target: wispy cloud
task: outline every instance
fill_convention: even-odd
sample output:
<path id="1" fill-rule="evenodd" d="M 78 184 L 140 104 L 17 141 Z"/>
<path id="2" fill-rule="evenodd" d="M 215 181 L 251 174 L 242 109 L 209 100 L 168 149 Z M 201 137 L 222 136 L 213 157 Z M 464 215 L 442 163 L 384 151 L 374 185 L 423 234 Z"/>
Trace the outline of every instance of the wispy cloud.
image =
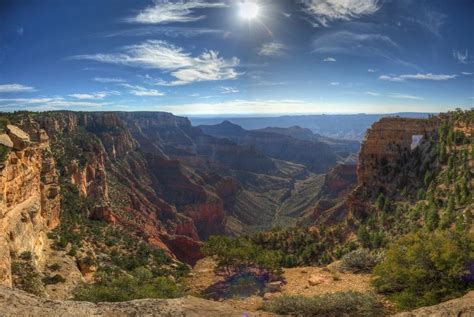
<path id="1" fill-rule="evenodd" d="M 188 1 L 174 1 L 158 2 L 154 5 L 146 8 L 138 13 L 136 16 L 126 19 L 126 21 L 132 23 L 155 24 L 162 24 L 180 22 L 195 22 L 206 17 L 203 15 L 195 15 L 195 9 L 214 8 L 222 8 L 227 6 L 227 4 L 223 2 L 211 2 L 199 0 L 190 0 Z"/>
<path id="2" fill-rule="evenodd" d="M 330 85 L 333 86 L 338 86 L 341 84 L 338 82 L 331 82 Z"/>
<path id="3" fill-rule="evenodd" d="M 424 100 L 424 98 L 422 97 L 406 94 L 396 93 L 391 93 L 387 95 L 384 95 L 380 93 L 371 91 L 366 91 L 365 94 L 373 97 L 386 96 L 384 97 L 399 99 L 418 100 Z"/>
<path id="4" fill-rule="evenodd" d="M 469 51 L 467 50 L 466 49 L 464 53 L 460 52 L 462 51 L 453 50 L 453 55 L 454 59 L 458 61 L 459 63 L 463 64 L 467 64 L 469 59 Z"/>
<path id="5" fill-rule="evenodd" d="M 101 99 L 105 98 L 108 94 L 107 92 L 98 92 L 94 93 L 78 93 L 67 95 L 70 97 L 81 100 L 90 100 Z"/>
<path id="6" fill-rule="evenodd" d="M 121 78 L 100 77 L 96 77 L 92 80 L 102 83 L 123 83 L 127 81 Z"/>
<path id="7" fill-rule="evenodd" d="M 234 87 L 230 87 L 223 86 L 219 87 L 221 91 L 221 93 L 226 94 L 232 93 L 236 93 L 240 92 L 239 89 L 238 89 Z"/>
<path id="8" fill-rule="evenodd" d="M 129 93 L 136 96 L 145 97 L 151 97 L 162 96 L 166 95 L 164 93 L 154 89 L 149 89 L 141 86 L 125 84 L 121 84 L 121 86 L 128 88 L 129 88 Z"/>
<path id="9" fill-rule="evenodd" d="M 397 93 L 392 93 L 387 96 L 391 98 L 401 99 L 418 100 L 424 100 L 424 98 L 422 97 L 410 95 Z"/>
<path id="10" fill-rule="evenodd" d="M 328 58 L 324 58 L 323 61 L 324 62 L 336 62 L 336 59 L 332 57 L 326 57 Z"/>
<path id="11" fill-rule="evenodd" d="M 68 100 L 62 97 L 42 97 L 40 98 L 4 98 L 0 99 L 0 108 L 5 109 L 24 109 L 22 108 L 43 110 L 52 109 L 65 109 L 73 107 L 83 107 L 87 108 L 92 107 L 97 107 L 99 108 L 106 105 L 111 105 L 107 102 L 94 102 L 86 101 Z"/>
<path id="12" fill-rule="evenodd" d="M 121 36 L 126 37 L 159 36 L 174 37 L 172 38 L 180 37 L 191 38 L 189 37 L 203 36 L 210 35 L 221 36 L 225 38 L 230 36 L 232 34 L 230 32 L 225 30 L 205 28 L 193 27 L 164 26 L 163 26 L 162 25 L 158 26 L 152 26 L 140 27 L 131 29 L 129 28 L 121 30 L 103 33 L 98 34 L 97 36 L 102 37 L 117 37 Z"/>
<path id="13" fill-rule="evenodd" d="M 37 90 L 34 87 L 22 85 L 23 84 L 3 84 L 1 85 L 0 86 L 0 93 L 8 93 L 27 92 L 33 92 Z"/>
<path id="14" fill-rule="evenodd" d="M 71 57 L 74 59 L 91 60 L 106 63 L 124 65 L 149 69 L 159 69 L 165 71 L 170 71 L 170 75 L 176 79 L 162 84 L 175 85 L 182 85 L 194 82 L 203 81 L 210 81 L 234 79 L 238 77 L 239 73 L 234 68 L 240 64 L 239 59 L 235 57 L 228 59 L 221 58 L 218 52 L 213 50 L 205 51 L 200 56 L 193 56 L 189 53 L 185 52 L 182 48 L 169 44 L 165 41 L 149 40 L 140 44 L 123 47 L 120 51 L 115 53 L 82 55 Z"/>
<path id="15" fill-rule="evenodd" d="M 371 96 L 380 96 L 380 93 L 370 91 L 366 91 L 365 94 Z"/>
<path id="16" fill-rule="evenodd" d="M 396 82 L 402 82 L 408 80 L 424 80 L 439 81 L 443 81 L 453 79 L 457 77 L 457 75 L 435 74 L 429 73 L 423 74 L 420 73 L 416 74 L 405 74 L 397 76 L 389 75 L 382 75 L 378 78 L 381 80 L 391 81 Z"/>
<path id="17" fill-rule="evenodd" d="M 461 72 L 462 75 L 464 75 L 468 76 L 474 74 L 471 72 Z"/>
<path id="18" fill-rule="evenodd" d="M 346 21 L 354 19 L 360 16 L 372 14 L 379 10 L 382 5 L 382 1 L 376 0 L 309 0 L 303 2 L 305 11 L 313 17 L 317 23 L 312 25 L 327 27 L 331 21 L 340 20 Z"/>
<path id="19" fill-rule="evenodd" d="M 417 66 L 405 61 L 399 57 L 401 55 L 400 48 L 397 43 L 393 41 L 390 37 L 380 33 L 367 33 L 369 28 L 365 27 L 361 30 L 356 30 L 352 31 L 342 30 L 327 32 L 320 36 L 318 36 L 312 41 L 313 52 L 321 54 L 343 54 L 347 56 L 357 56 L 382 59 L 408 67 L 417 69 Z"/>
<path id="20" fill-rule="evenodd" d="M 259 55 L 264 56 L 282 56 L 286 54 L 287 47 L 282 43 L 276 42 L 268 42 L 270 43 L 265 43 L 259 48 L 258 53 Z"/>
<path id="21" fill-rule="evenodd" d="M 373 69 L 368 69 L 369 74 L 370 73 L 373 73 L 377 71 Z"/>

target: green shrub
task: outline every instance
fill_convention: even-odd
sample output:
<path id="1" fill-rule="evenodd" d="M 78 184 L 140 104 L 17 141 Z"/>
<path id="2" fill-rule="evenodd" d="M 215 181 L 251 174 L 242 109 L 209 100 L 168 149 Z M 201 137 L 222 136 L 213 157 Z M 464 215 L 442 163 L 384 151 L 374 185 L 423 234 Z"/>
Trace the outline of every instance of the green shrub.
<path id="1" fill-rule="evenodd" d="M 383 262 L 376 266 L 373 273 L 374 277 L 372 283 L 378 292 L 389 295 L 399 308 L 405 309 L 431 305 L 462 295 L 469 287 L 469 279 L 465 275 L 469 274 L 467 266 L 474 256 L 474 240 L 472 234 L 449 231 L 421 232 L 421 231 L 403 237 L 389 247 Z"/>
<path id="2" fill-rule="evenodd" d="M 259 246 L 245 239 L 237 239 L 220 236 L 211 236 L 203 248 L 203 250 L 206 255 L 214 257 L 217 261 L 216 269 L 223 271 L 228 275 L 232 275 L 234 273 L 242 272 L 249 269 L 252 270 L 258 270 L 262 273 L 266 272 L 278 275 L 281 275 L 281 268 L 282 256 L 280 252 L 266 250 Z"/>
<path id="3" fill-rule="evenodd" d="M 313 297 L 295 296 L 280 296 L 264 304 L 264 310 L 283 315 L 310 316 L 362 316 L 366 317 L 375 316 L 384 316 L 384 307 L 377 298 L 371 294 L 366 294 L 350 291 L 348 292 L 340 292 Z"/>
<path id="4" fill-rule="evenodd" d="M 10 151 L 11 150 L 7 147 L 3 145 L 0 145 L 0 162 L 5 162 L 7 158 Z"/>
<path id="5" fill-rule="evenodd" d="M 374 267 L 383 259 L 381 253 L 373 254 L 367 249 L 358 249 L 360 250 L 355 250 L 343 256 L 339 265 L 339 269 L 342 271 L 347 271 L 357 273 L 367 273 L 371 272 Z"/>
<path id="6" fill-rule="evenodd" d="M 13 286 L 27 292 L 38 296 L 42 296 L 44 292 L 43 285 L 39 274 L 31 263 L 31 259 L 29 260 L 22 260 L 17 261 L 13 261 L 11 267 L 12 272 Z M 22 255 L 27 253 L 24 252 Z"/>
<path id="7" fill-rule="evenodd" d="M 53 264 L 48 266 L 48 268 L 52 271 L 58 271 L 61 267 L 61 265 L 57 263 L 55 263 Z"/>
<path id="8" fill-rule="evenodd" d="M 63 278 L 60 274 L 56 274 L 53 276 L 47 276 L 42 279 L 42 281 L 45 285 L 54 284 L 63 283 L 66 281 L 64 277 Z"/>
<path id="9" fill-rule="evenodd" d="M 147 298 L 174 298 L 180 296 L 181 292 L 180 288 L 173 279 L 166 277 L 153 277 L 152 272 L 145 268 L 136 268 L 132 275 L 120 273 L 116 274 L 109 272 L 101 272 L 99 275 L 99 281 L 93 284 L 84 284 L 75 289 L 74 294 L 74 299 L 79 300 L 95 302 L 116 302 Z"/>

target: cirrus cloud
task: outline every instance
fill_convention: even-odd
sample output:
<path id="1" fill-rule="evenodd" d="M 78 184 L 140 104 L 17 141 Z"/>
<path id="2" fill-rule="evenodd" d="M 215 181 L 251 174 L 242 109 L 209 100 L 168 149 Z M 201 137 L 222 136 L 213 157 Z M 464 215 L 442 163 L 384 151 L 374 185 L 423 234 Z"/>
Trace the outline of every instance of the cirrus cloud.
<path id="1" fill-rule="evenodd" d="M 4 84 L 0 85 L 0 93 L 8 93 L 27 92 L 35 92 L 36 90 L 34 87 L 22 85 L 23 84 Z"/>
<path id="2" fill-rule="evenodd" d="M 73 56 L 72 59 L 89 60 L 105 63 L 123 65 L 148 69 L 157 69 L 169 72 L 175 80 L 168 82 L 163 82 L 163 85 L 182 85 L 202 81 L 213 81 L 235 79 L 240 75 L 235 69 L 241 61 L 235 57 L 228 59 L 220 57 L 218 51 L 207 50 L 198 56 L 193 56 L 182 48 L 175 46 L 164 41 L 154 40 L 149 40 L 139 44 L 122 47 L 118 52 L 112 53 L 107 53 L 89 54 Z"/>
<path id="3" fill-rule="evenodd" d="M 189 1 L 169 1 L 156 3 L 155 5 L 148 7 L 140 11 L 136 16 L 126 19 L 126 21 L 131 23 L 154 24 L 162 24 L 178 22 L 194 22 L 205 18 L 205 15 L 194 15 L 195 9 L 216 8 L 222 8 L 228 6 L 222 2 L 210 2 L 199 0 L 191 0 Z"/>
<path id="4" fill-rule="evenodd" d="M 303 2 L 305 12 L 313 17 L 317 21 L 312 25 L 327 27 L 331 21 L 339 20 L 348 21 L 361 16 L 372 14 L 379 10 L 382 6 L 381 1 L 377 0 L 310 0 Z"/>
<path id="5" fill-rule="evenodd" d="M 259 48 L 258 53 L 259 55 L 264 56 L 282 56 L 286 54 L 287 47 L 283 44 L 278 42 L 268 42 L 270 43 L 265 43 Z"/>
<path id="6" fill-rule="evenodd" d="M 383 80 L 395 82 L 402 82 L 408 80 L 424 80 L 439 81 L 443 81 L 453 79 L 457 77 L 457 75 L 436 74 L 428 73 L 425 74 L 419 73 L 415 74 L 405 74 L 397 76 L 389 75 L 381 75 L 378 79 Z"/>

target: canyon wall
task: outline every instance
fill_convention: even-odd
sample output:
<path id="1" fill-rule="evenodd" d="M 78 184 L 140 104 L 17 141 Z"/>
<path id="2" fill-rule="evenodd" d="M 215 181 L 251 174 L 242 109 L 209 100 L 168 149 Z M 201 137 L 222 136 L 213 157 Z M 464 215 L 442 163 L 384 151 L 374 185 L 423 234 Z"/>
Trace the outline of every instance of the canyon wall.
<path id="1" fill-rule="evenodd" d="M 435 167 L 436 161 L 430 140 L 436 140 L 441 121 L 440 117 L 433 117 L 426 119 L 417 119 L 393 117 L 386 117 L 373 124 L 367 131 L 359 153 L 357 169 L 357 188 L 349 195 L 348 204 L 350 211 L 357 217 L 367 212 L 367 204 L 371 199 L 375 199 L 380 193 L 387 195 L 399 195 L 402 188 L 413 191 L 418 189 L 426 171 Z"/>
<path id="2" fill-rule="evenodd" d="M 6 125 L 6 133 L 0 135 L 0 146 L 4 155 L 0 164 L 0 284 L 11 286 L 11 254 L 19 255 L 24 252 L 31 252 L 32 260 L 36 266 L 41 267 L 44 263 L 44 249 L 47 238 L 47 232 L 59 224 L 60 201 L 58 177 L 54 159 L 50 150 L 49 139 L 45 131 L 39 128 L 38 123 L 27 121 L 22 129 L 13 125 Z"/>

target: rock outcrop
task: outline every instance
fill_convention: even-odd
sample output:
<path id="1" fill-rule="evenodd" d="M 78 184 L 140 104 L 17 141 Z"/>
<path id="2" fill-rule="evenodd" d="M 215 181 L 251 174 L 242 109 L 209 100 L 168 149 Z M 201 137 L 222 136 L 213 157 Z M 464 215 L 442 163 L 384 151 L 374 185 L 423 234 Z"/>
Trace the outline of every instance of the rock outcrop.
<path id="1" fill-rule="evenodd" d="M 0 315 L 5 317 L 28 316 L 42 317 L 69 316 L 79 317 L 98 316 L 110 317 L 155 316 L 186 316 L 190 317 L 209 316 L 226 316 L 230 317 L 251 316 L 269 316 L 272 314 L 260 313 L 249 313 L 232 307 L 223 303 L 215 302 L 190 296 L 176 299 L 148 299 L 117 303 L 98 303 L 50 300 L 37 297 L 19 290 L 15 290 L 0 286 Z"/>
<path id="2" fill-rule="evenodd" d="M 438 131 L 441 121 L 437 116 L 426 119 L 413 119 L 393 117 L 386 117 L 373 124 L 371 128 L 367 130 L 359 155 L 357 170 L 357 186 L 348 199 L 348 206 L 352 214 L 358 217 L 367 212 L 367 203 L 382 193 L 389 196 L 397 196 L 404 187 L 409 192 L 415 192 L 422 184 L 424 173 L 428 170 L 434 169 L 436 162 L 432 145 L 432 140 L 436 140 Z"/>
<path id="3" fill-rule="evenodd" d="M 0 168 L 0 284 L 11 286 L 11 255 L 18 255 L 24 252 L 32 253 L 32 262 L 39 267 L 44 264 L 44 249 L 47 237 L 47 232 L 58 225 L 59 221 L 60 206 L 59 183 L 55 163 L 50 150 L 48 139 L 38 125 L 24 127 L 29 133 L 14 125 L 7 125 L 7 135 L 2 135 L 3 145 L 9 149 Z M 12 142 L 11 147 L 8 138 Z"/>
<path id="4" fill-rule="evenodd" d="M 434 306 L 424 307 L 414 310 L 410 312 L 406 312 L 395 315 L 397 317 L 424 317 L 433 316 L 446 317 L 450 316 L 465 317 L 474 316 L 474 291 L 471 291 L 463 297 L 456 299 L 451 300 Z"/>
<path id="5" fill-rule="evenodd" d="M 440 122 L 438 118 L 424 119 L 412 119 L 392 117 L 386 117 L 375 123 L 368 129 L 360 150 L 357 172 L 358 178 L 358 183 L 362 185 L 370 185 L 375 187 L 383 181 L 390 182 L 393 178 L 397 176 L 398 166 L 409 156 L 419 143 L 419 138 L 427 138 L 435 136 L 438 130 Z"/>

